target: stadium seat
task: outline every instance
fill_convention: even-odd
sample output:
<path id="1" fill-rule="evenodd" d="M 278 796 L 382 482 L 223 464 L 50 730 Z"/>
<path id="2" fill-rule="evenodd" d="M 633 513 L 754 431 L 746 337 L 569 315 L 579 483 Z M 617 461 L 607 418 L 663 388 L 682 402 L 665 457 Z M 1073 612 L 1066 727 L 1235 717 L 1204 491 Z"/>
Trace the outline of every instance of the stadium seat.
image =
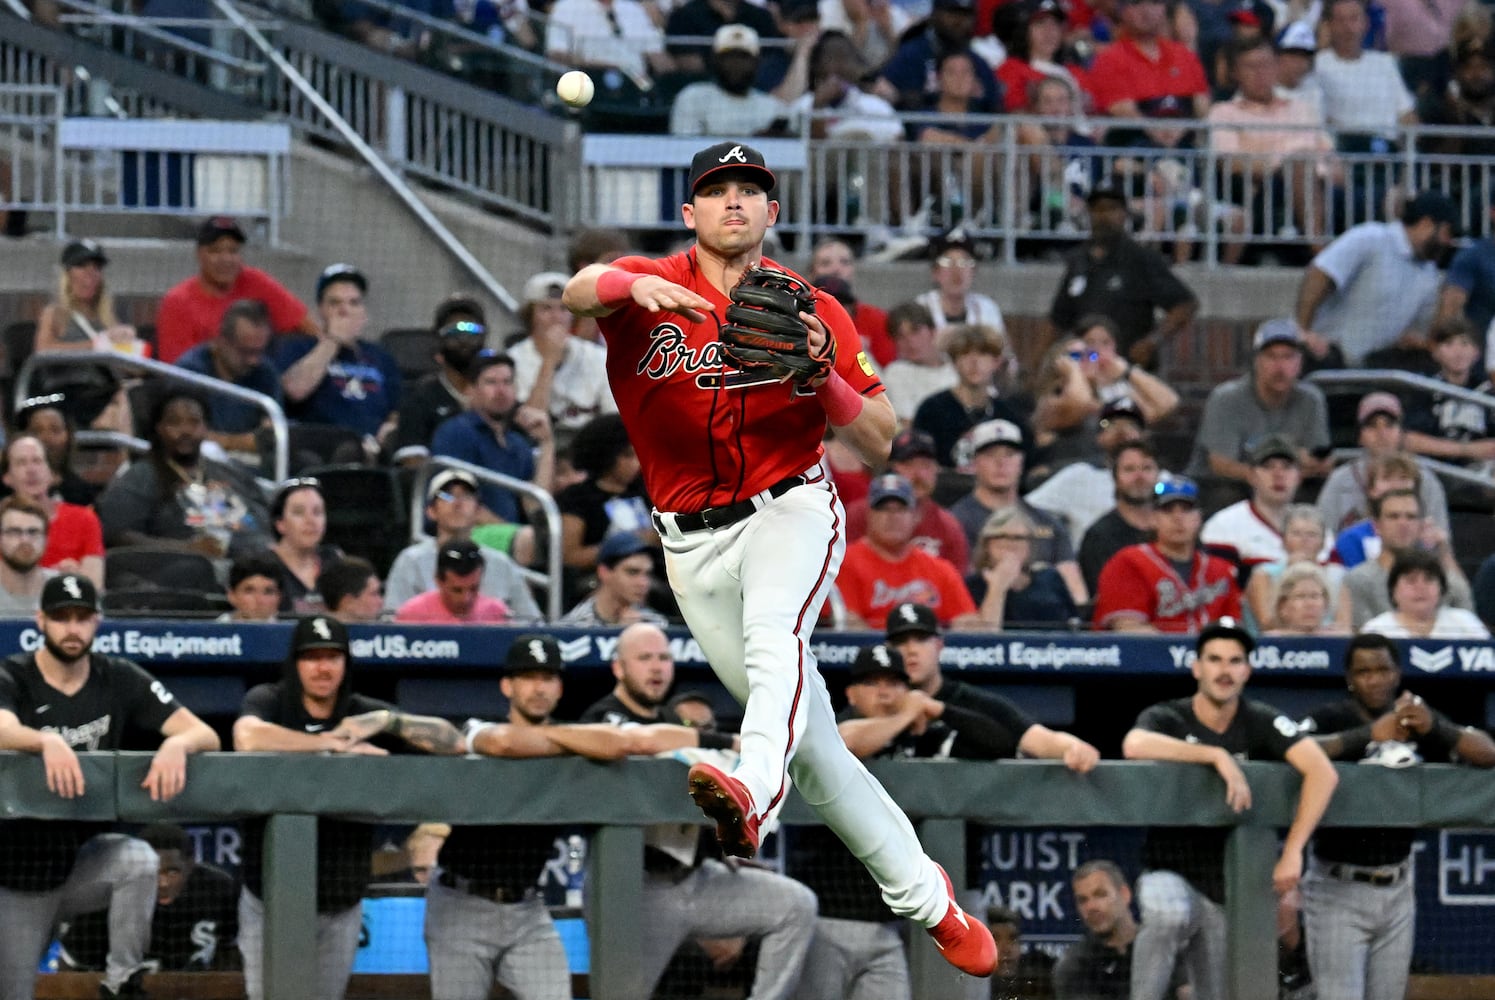
<path id="1" fill-rule="evenodd" d="M 15 377 L 26 360 L 33 353 L 36 325 L 34 321 L 27 320 L 11 323 L 0 334 L 0 345 L 4 352 L 3 365 L 0 365 L 0 379 L 3 379 L 6 397 L 10 397 L 10 387 L 14 385 Z"/>
<path id="2" fill-rule="evenodd" d="M 108 589 L 102 599 L 104 615 L 111 617 L 172 617 L 206 619 L 214 618 L 232 609 L 224 596 L 199 590 L 149 587 L 130 589 Z"/>
<path id="3" fill-rule="evenodd" d="M 390 468 L 355 465 L 330 465 L 307 468 L 301 474 L 319 479 L 327 510 L 326 542 L 339 546 L 346 554 L 360 556 L 372 562 L 382 578 L 386 574 L 394 558 L 409 540 L 409 518 L 396 472 Z"/>
<path id="4" fill-rule="evenodd" d="M 379 344 L 393 356 L 404 378 L 412 381 L 439 368 L 434 356 L 439 345 L 439 339 L 430 328 L 393 328 L 385 331 L 380 338 Z"/>
<path id="5" fill-rule="evenodd" d="M 204 554 L 153 545 L 115 546 L 107 550 L 105 556 L 105 588 L 110 592 L 148 589 L 190 591 L 202 594 L 222 594 L 222 589 L 212 560 Z"/>

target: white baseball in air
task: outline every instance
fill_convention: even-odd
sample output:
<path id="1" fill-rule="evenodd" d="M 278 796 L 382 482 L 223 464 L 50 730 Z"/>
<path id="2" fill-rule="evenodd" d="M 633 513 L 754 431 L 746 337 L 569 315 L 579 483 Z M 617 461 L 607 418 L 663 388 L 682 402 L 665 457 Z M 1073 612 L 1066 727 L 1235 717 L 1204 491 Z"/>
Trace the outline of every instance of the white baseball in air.
<path id="1" fill-rule="evenodd" d="M 556 92 L 559 98 L 570 107 L 579 108 L 587 106 L 594 96 L 595 88 L 591 77 L 582 70 L 571 70 L 561 76 L 556 86 Z"/>

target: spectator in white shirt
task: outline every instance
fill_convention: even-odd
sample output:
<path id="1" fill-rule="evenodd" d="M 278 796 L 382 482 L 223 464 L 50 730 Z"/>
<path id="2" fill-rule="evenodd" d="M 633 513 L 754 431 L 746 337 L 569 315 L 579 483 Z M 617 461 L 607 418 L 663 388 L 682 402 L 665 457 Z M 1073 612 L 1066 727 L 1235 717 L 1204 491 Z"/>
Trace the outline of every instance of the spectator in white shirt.
<path id="1" fill-rule="evenodd" d="M 648 79 L 648 75 L 667 72 L 672 66 L 671 57 L 665 52 L 663 35 L 639 0 L 558 0 L 550 9 L 546 37 L 546 55 L 555 60 L 583 68 L 614 68 L 623 72 L 637 84 Z"/>
<path id="2" fill-rule="evenodd" d="M 525 284 L 519 316 L 528 333 L 506 350 L 514 363 L 515 395 L 527 405 L 550 413 L 558 449 L 566 449 L 580 428 L 598 415 L 618 412 L 607 381 L 605 348 L 600 344 L 573 335 L 574 317 L 561 301 L 561 294 L 570 275 L 559 272 L 542 272 L 531 277 Z"/>
<path id="3" fill-rule="evenodd" d="M 906 302 L 894 307 L 888 314 L 888 329 L 898 350 L 898 357 L 884 368 L 882 378 L 889 398 L 901 423 L 906 424 L 912 421 L 920 403 L 931 395 L 954 386 L 959 378 L 953 364 L 940 348 L 936 328 L 927 306 L 917 302 Z"/>
<path id="4" fill-rule="evenodd" d="M 690 84 L 680 91 L 672 105 L 669 126 L 670 134 L 681 136 L 733 136 L 760 135 L 783 132 L 787 126 L 788 107 L 775 97 L 752 86 L 759 68 L 760 38 L 753 28 L 740 24 L 726 24 L 715 31 L 709 65 L 711 80 Z"/>
<path id="5" fill-rule="evenodd" d="M 1326 0 L 1323 12 L 1330 47 L 1315 54 L 1315 76 L 1322 91 L 1325 123 L 1332 129 L 1359 135 L 1340 137 L 1340 149 L 1346 152 L 1386 152 L 1392 147 L 1377 144 L 1395 139 L 1396 126 L 1417 124 L 1414 99 L 1402 78 L 1396 59 L 1388 53 L 1364 49 L 1368 19 L 1364 0 Z"/>

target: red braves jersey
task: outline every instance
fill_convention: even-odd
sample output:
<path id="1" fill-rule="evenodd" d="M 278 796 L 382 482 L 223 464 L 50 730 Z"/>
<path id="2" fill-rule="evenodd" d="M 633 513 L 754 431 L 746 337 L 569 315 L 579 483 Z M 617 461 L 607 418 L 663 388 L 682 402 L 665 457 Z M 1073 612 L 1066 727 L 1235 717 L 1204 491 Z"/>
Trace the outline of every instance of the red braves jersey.
<path id="1" fill-rule="evenodd" d="M 1241 617 L 1241 600 L 1232 565 L 1196 550 L 1187 580 L 1180 577 L 1170 560 L 1150 542 L 1123 548 L 1106 563 L 1099 578 L 1093 622 L 1098 627 L 1111 627 L 1118 618 L 1139 617 L 1163 632 L 1193 632 L 1212 620 L 1225 616 Z"/>
<path id="2" fill-rule="evenodd" d="M 658 260 L 626 256 L 611 265 L 633 273 L 654 274 L 693 290 L 713 303 L 712 315 L 699 324 L 671 312 L 651 313 L 631 302 L 597 322 L 608 346 L 607 371 L 614 398 L 641 464 L 647 493 L 660 511 L 689 512 L 734 503 L 806 469 L 819 460 L 826 416 L 814 394 L 772 377 L 741 372 L 726 364 L 717 335 L 730 300 L 699 271 L 695 249 Z M 885 391 L 863 352 L 860 337 L 843 307 L 829 294 L 815 292 L 816 314 L 837 339 L 837 371 L 864 397 Z M 764 257 L 765 265 L 787 269 Z"/>
<path id="3" fill-rule="evenodd" d="M 891 561 L 883 557 L 864 539 L 848 546 L 836 583 L 848 609 L 872 628 L 885 629 L 887 615 L 898 604 L 909 602 L 927 605 L 932 608 L 941 624 L 947 626 L 957 617 L 977 610 L 960 574 L 947 562 L 913 545 L 901 560 Z"/>

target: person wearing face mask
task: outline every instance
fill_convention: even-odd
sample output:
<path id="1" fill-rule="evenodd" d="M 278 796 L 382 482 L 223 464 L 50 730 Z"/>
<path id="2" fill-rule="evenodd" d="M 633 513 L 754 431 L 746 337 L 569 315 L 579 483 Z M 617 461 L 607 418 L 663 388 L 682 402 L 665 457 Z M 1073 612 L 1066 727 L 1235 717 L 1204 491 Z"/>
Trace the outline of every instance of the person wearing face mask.
<path id="1" fill-rule="evenodd" d="M 442 301 L 436 308 L 432 325 L 439 342 L 434 357 L 439 366 L 437 370 L 422 377 L 403 395 L 395 432 L 388 443 L 392 460 L 405 465 L 419 466 L 429 455 L 429 445 L 436 428 L 446 419 L 467 409 L 468 370 L 487 339 L 486 317 L 481 304 L 467 295 L 453 294 Z"/>

